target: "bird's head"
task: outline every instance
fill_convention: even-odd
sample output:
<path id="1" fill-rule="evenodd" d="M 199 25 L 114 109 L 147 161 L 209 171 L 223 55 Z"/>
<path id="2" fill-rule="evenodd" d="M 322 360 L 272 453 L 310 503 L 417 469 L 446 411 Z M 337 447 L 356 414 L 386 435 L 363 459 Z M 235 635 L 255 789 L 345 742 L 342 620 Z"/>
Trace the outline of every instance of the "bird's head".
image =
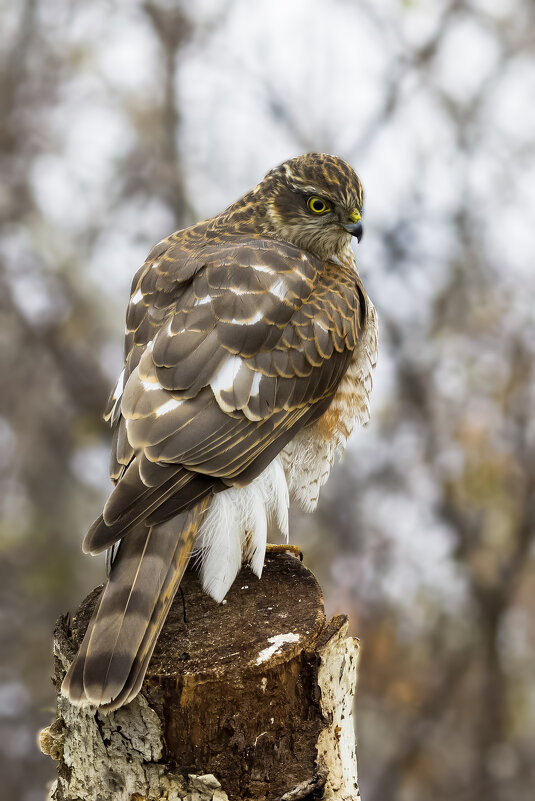
<path id="1" fill-rule="evenodd" d="M 363 193 L 361 182 L 351 166 L 337 156 L 315 153 L 309 153 L 289 160 L 270 171 L 258 186 L 256 191 L 265 197 L 267 218 L 274 234 L 279 238 L 311 252 L 322 259 L 341 255 L 349 245 L 352 235 L 360 241 L 363 229 L 361 220 Z"/>

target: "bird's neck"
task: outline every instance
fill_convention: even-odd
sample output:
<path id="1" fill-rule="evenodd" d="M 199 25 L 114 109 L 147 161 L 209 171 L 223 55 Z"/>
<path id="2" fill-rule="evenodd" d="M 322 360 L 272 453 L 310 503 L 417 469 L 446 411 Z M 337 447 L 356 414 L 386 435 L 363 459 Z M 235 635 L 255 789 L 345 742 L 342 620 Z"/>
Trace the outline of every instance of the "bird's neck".
<path id="1" fill-rule="evenodd" d="M 266 189 L 265 180 L 259 185 L 235 202 L 222 212 L 199 226 L 199 234 L 225 240 L 239 238 L 270 238 L 284 241 L 308 251 L 321 260 L 338 261 L 356 271 L 356 262 L 351 246 L 351 236 L 345 235 L 315 243 L 318 247 L 307 247 L 307 242 L 293 241 L 293 229 L 289 226 L 281 231 L 280 224 L 274 217 L 272 207 L 269 202 L 269 193 Z"/>

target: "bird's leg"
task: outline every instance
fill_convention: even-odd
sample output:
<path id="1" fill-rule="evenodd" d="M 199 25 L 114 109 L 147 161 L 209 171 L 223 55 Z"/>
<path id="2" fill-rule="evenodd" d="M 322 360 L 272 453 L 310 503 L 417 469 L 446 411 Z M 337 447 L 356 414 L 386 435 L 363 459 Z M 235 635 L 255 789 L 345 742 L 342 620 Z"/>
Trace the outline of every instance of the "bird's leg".
<path id="1" fill-rule="evenodd" d="M 303 561 L 303 553 L 299 545 L 281 544 L 269 544 L 269 542 L 266 546 L 266 553 L 290 553 L 301 561 Z"/>

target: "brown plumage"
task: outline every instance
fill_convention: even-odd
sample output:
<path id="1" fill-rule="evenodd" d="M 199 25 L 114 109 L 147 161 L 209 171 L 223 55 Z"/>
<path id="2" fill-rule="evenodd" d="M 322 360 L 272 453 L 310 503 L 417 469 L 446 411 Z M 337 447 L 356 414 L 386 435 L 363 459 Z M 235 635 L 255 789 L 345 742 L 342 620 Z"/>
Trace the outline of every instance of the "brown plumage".
<path id="1" fill-rule="evenodd" d="M 75 703 L 115 708 L 131 700 L 139 690 L 158 635 L 194 545 L 201 549 L 204 588 L 220 601 L 244 557 L 261 573 L 268 518 L 286 534 L 288 493 L 305 508 L 313 508 L 337 449 L 343 448 L 356 420 L 366 422 L 376 346 L 375 312 L 360 281 L 350 246 L 351 235 L 361 236 L 362 188 L 350 165 L 331 155 L 310 154 L 290 160 L 271 171 L 257 187 L 216 217 L 171 235 L 154 248 L 134 278 L 127 316 L 124 372 L 110 401 L 107 416 L 114 430 L 110 476 L 116 484 L 100 516 L 86 536 L 83 549 L 94 554 L 111 547 L 109 578 L 79 652 L 64 681 L 63 693 Z"/>

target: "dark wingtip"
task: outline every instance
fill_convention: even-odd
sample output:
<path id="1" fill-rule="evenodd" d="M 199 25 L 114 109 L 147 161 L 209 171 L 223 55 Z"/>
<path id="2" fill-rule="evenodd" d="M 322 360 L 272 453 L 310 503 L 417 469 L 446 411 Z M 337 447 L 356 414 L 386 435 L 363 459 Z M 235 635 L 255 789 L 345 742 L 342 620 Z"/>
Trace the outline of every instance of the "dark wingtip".
<path id="1" fill-rule="evenodd" d="M 95 555 L 106 549 L 110 544 L 110 529 L 105 525 L 102 514 L 91 526 L 86 534 L 82 543 L 82 551 L 87 554 L 91 554 Z"/>

